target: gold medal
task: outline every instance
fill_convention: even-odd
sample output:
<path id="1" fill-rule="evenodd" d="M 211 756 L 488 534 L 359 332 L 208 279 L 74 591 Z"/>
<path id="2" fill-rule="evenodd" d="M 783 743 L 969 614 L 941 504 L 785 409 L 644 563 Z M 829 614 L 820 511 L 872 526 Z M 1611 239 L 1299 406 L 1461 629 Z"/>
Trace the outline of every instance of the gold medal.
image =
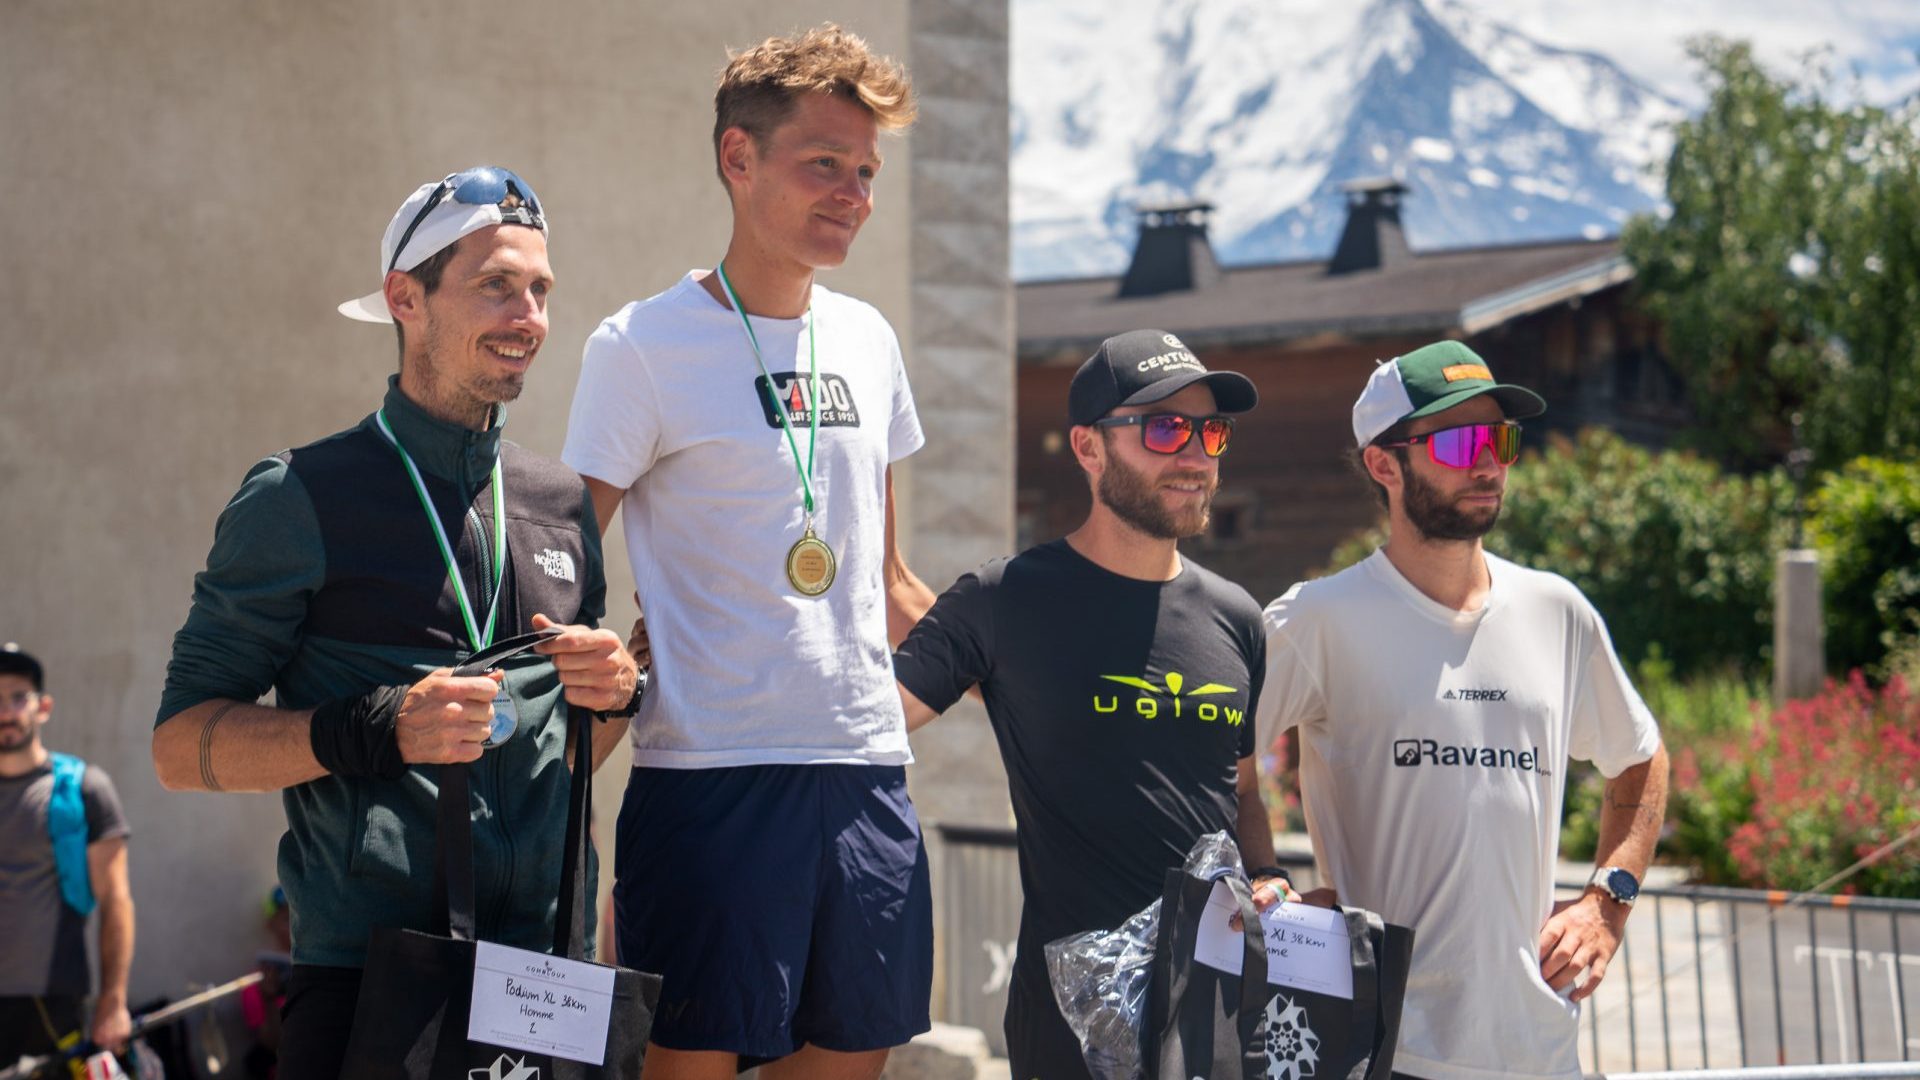
<path id="1" fill-rule="evenodd" d="M 830 547 L 816 536 L 810 522 L 803 537 L 790 547 L 786 560 L 786 573 L 789 581 L 798 592 L 807 596 L 818 596 L 829 589 L 835 578 L 837 567 L 835 557 Z"/>
<path id="2" fill-rule="evenodd" d="M 804 536 L 790 547 L 786 559 L 786 577 L 797 592 L 808 597 L 820 596 L 831 587 L 837 572 L 837 561 L 831 548 L 815 534 L 812 518 L 816 505 L 811 485 L 820 411 L 817 402 L 807 402 L 810 429 L 809 450 L 803 464 L 788 413 L 802 404 L 799 388 L 794 386 L 793 404 L 787 407 L 774 394 L 772 375 L 767 369 L 751 324 L 722 264 L 715 271 L 733 309 L 739 318 L 763 377 L 768 407 L 786 438 L 801 485 L 802 505 L 806 516 Z M 807 387 L 816 396 L 820 387 L 811 304 L 808 308 L 809 368 Z"/>

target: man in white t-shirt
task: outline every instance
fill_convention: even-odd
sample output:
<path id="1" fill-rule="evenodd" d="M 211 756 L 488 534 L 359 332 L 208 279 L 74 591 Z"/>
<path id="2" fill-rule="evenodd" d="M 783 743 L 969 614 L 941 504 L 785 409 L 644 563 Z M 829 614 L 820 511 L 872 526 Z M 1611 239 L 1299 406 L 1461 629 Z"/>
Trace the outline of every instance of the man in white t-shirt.
<path id="1" fill-rule="evenodd" d="M 927 1029 L 932 956 L 929 876 L 903 768 L 911 759 L 889 648 L 933 598 L 892 552 L 890 465 L 924 443 L 895 333 L 874 307 L 816 285 L 814 272 L 840 265 L 872 208 L 881 132 L 905 129 L 915 110 L 906 71 L 831 25 L 755 46 L 731 59 L 716 94 L 715 153 L 734 219 L 724 260 L 610 316 L 588 342 L 562 458 L 587 478 L 603 529 L 620 512 L 657 675 L 631 727 L 635 765 L 618 825 L 615 901 L 620 962 L 664 976 L 648 1060 L 649 1078 L 727 1077 L 761 1062 L 768 1077 L 877 1077 L 890 1048 Z"/>
<path id="2" fill-rule="evenodd" d="M 1519 419 L 1544 412 L 1544 402 L 1528 389 L 1496 383 L 1482 359 L 1451 340 L 1422 348 L 1377 368 L 1352 410 L 1361 465 L 1389 512 L 1389 541 L 1366 560 L 1326 579 L 1300 583 L 1266 609 L 1268 669 L 1256 718 L 1262 746 L 1287 729 L 1299 728 L 1300 785 L 1315 856 L 1342 900 L 1416 929 L 1415 948 L 1395 1061 L 1396 1074 L 1434 1080 L 1579 1076 L 1576 1004 L 1596 990 L 1616 949 L 1663 820 L 1668 767 L 1655 722 L 1623 672 L 1600 615 L 1569 581 L 1486 554 L 1481 539 L 1495 524 L 1519 441 Z M 1607 778 L 1594 876 L 1580 898 L 1555 903 L 1552 886 L 1568 759 L 1592 760 Z"/>

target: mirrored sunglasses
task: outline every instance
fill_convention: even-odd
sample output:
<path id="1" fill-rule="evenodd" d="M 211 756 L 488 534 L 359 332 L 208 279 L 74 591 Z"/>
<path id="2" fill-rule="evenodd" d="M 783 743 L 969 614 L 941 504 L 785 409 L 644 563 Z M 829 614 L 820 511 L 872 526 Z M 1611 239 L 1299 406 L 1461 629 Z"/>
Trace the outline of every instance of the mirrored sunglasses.
<path id="1" fill-rule="evenodd" d="M 1521 425 L 1512 421 L 1497 423 L 1483 423 L 1458 426 L 1414 436 L 1400 442 L 1381 444 L 1387 447 L 1402 447 L 1425 443 L 1428 447 L 1431 461 L 1453 469 L 1471 469 L 1478 460 L 1483 450 L 1491 449 L 1497 463 L 1507 467 L 1517 460 L 1520 447 Z"/>
<path id="2" fill-rule="evenodd" d="M 1094 422 L 1096 427 L 1139 426 L 1145 449 L 1158 454 L 1173 455 L 1182 452 L 1198 431 L 1204 455 L 1214 458 L 1221 457 L 1227 450 L 1234 428 L 1234 419 L 1225 416 L 1194 417 L 1168 412 L 1102 418 Z"/>
<path id="3" fill-rule="evenodd" d="M 539 200 L 529 185 L 510 170 L 494 167 L 478 167 L 450 175 L 442 181 L 408 225 L 396 247 L 388 269 L 394 270 L 414 233 L 435 207 L 449 197 L 459 204 L 473 206 L 497 206 L 501 211 L 503 220 L 546 230 L 546 224 Z"/>

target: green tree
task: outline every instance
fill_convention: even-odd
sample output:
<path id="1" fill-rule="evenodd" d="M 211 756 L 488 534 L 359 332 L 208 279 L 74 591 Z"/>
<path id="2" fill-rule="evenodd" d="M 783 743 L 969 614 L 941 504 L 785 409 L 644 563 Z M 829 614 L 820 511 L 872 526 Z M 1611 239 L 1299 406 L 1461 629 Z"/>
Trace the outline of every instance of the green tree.
<path id="1" fill-rule="evenodd" d="M 1863 104 L 1836 104 L 1819 89 L 1829 81 L 1811 66 L 1798 77 L 1779 78 L 1760 67 L 1747 45 L 1708 37 L 1690 45 L 1710 98 L 1702 114 L 1679 125 L 1665 175 L 1670 215 L 1630 221 L 1623 239 L 1644 305 L 1665 324 L 1670 360 L 1687 381 L 1702 425 L 1692 435 L 1695 446 L 1743 468 L 1778 462 L 1790 444 L 1790 415 L 1802 411 L 1807 441 L 1821 466 L 1832 467 L 1859 455 L 1904 456 L 1920 446 L 1920 219 L 1920 143 L 1911 118 Z"/>

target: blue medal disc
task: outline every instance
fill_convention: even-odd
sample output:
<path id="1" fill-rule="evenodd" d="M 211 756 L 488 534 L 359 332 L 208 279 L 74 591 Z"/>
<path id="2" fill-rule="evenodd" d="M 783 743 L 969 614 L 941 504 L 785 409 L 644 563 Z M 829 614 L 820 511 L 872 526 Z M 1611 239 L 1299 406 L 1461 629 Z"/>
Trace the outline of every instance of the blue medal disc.
<path id="1" fill-rule="evenodd" d="M 482 745 L 486 748 L 494 748 L 506 743 L 515 733 L 519 723 L 518 709 L 503 683 L 492 703 L 492 719 L 489 737 Z"/>

